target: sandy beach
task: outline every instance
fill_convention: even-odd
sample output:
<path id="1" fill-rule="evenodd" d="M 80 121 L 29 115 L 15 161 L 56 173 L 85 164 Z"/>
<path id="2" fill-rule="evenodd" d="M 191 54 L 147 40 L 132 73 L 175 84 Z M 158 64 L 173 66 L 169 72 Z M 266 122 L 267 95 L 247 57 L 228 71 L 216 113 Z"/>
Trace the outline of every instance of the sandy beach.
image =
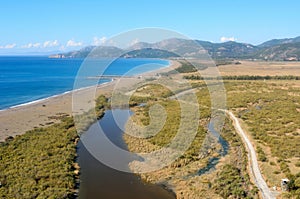
<path id="1" fill-rule="evenodd" d="M 72 115 L 72 92 L 71 92 L 42 100 L 29 104 L 8 109 L 0 111 L 0 122 L 1 126 L 0 141 L 2 141 L 9 136 L 14 136 L 22 134 L 29 130 L 39 127 L 47 126 L 60 121 L 59 117 L 66 115 Z M 111 82 L 104 85 L 99 85 L 98 88 L 97 93 L 106 94 L 112 89 L 115 82 Z M 79 91 L 75 91 L 84 94 L 85 90 L 81 90 Z"/>
<path id="2" fill-rule="evenodd" d="M 48 126 L 52 124 L 60 121 L 61 116 L 68 115 L 72 115 L 73 110 L 72 105 L 72 92 L 68 92 L 70 93 L 63 94 L 46 99 L 42 100 L 22 106 L 20 106 L 0 111 L 0 141 L 4 141 L 6 137 L 19 135 L 23 134 L 27 131 L 39 127 Z M 105 95 L 109 95 L 113 91 L 114 87 L 118 84 L 119 79 L 115 79 L 114 81 L 104 84 L 98 85 L 97 90 L 95 94 L 97 96 L 101 94 Z M 177 67 L 181 64 L 175 61 L 170 61 L 170 66 L 162 68 L 157 70 L 151 71 L 138 75 L 138 77 L 142 77 L 149 78 L 156 75 L 158 73 L 166 72 Z M 130 85 L 135 82 L 133 78 L 122 78 L 122 86 L 126 87 Z M 91 91 L 88 89 L 82 89 L 74 92 L 83 96 L 87 93 Z"/>

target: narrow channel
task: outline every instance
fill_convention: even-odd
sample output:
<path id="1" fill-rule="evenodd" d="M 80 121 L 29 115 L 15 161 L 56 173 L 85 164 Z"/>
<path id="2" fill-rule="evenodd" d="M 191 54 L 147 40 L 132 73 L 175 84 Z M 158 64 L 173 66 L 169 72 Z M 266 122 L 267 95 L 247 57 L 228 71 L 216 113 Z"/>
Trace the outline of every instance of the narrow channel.
<path id="1" fill-rule="evenodd" d="M 197 172 L 198 175 L 202 175 L 209 172 L 213 170 L 215 170 L 216 166 L 219 162 L 220 159 L 228 154 L 229 146 L 228 142 L 221 137 L 220 132 L 217 132 L 214 126 L 214 122 L 211 120 L 208 126 L 208 130 L 210 134 L 211 133 L 216 137 L 218 138 L 218 142 L 219 142 L 222 148 L 218 151 L 219 155 L 218 157 L 213 157 L 208 160 L 208 162 L 207 166 L 201 169 Z"/>
<path id="2" fill-rule="evenodd" d="M 130 173 L 122 172 L 109 167 L 100 162 L 91 155 L 81 141 L 77 144 L 78 161 L 81 168 L 79 192 L 79 199 L 86 199 L 92 198 L 101 199 L 142 199 L 174 199 L 175 197 L 174 193 L 168 191 L 159 185 L 155 185 L 143 182 L 141 180 L 137 175 Z M 98 121 L 106 136 L 116 145 L 124 149 L 127 149 L 126 145 L 122 137 L 123 132 L 116 123 L 111 110 L 108 110 L 102 119 Z M 84 139 L 93 143 L 95 143 L 95 134 L 97 134 L 97 123 L 94 123 L 84 135 Z M 121 121 L 118 121 L 118 124 L 125 124 L 129 117 L 128 110 L 114 110 L 114 114 L 118 114 Z M 121 157 L 124 158 L 128 158 L 128 162 L 132 161 L 132 157 Z M 97 143 L 92 146 L 97 149 Z"/>

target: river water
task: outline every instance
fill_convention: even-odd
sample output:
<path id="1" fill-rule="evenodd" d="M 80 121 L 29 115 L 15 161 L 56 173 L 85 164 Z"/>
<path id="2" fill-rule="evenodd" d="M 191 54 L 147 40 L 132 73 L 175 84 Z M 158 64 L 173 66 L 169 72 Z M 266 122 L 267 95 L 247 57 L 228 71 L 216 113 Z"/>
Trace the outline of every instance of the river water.
<path id="1" fill-rule="evenodd" d="M 175 194 L 168 191 L 163 188 L 163 187 L 142 182 L 140 178 L 135 174 L 122 172 L 111 168 L 98 161 L 95 157 L 91 155 L 81 140 L 77 146 L 77 152 L 79 156 L 78 161 L 81 168 L 79 198 L 84 199 L 158 199 L 175 199 Z M 116 123 L 111 110 L 108 110 L 102 119 L 98 121 L 106 136 L 116 145 L 126 150 L 126 145 L 122 138 L 123 132 Z M 97 137 L 97 123 L 94 123 L 81 139 L 85 139 L 84 144 L 89 143 L 93 144 L 93 151 L 101 150 L 102 153 L 104 148 L 96 144 L 95 138 Z M 127 110 L 114 110 L 114 114 L 120 115 L 118 123 L 124 126 L 129 116 Z M 121 157 L 124 158 L 128 158 L 128 162 L 132 161 L 132 157 Z M 105 152 L 109 155 L 109 151 Z"/>

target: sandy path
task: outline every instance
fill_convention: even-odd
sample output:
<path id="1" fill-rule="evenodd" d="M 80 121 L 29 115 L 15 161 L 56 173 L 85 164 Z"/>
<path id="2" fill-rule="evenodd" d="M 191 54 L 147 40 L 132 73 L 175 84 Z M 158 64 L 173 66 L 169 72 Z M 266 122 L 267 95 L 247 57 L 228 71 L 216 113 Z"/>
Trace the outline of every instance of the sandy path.
<path id="1" fill-rule="evenodd" d="M 233 122 L 234 127 L 239 136 L 241 137 L 244 144 L 248 153 L 249 164 L 251 169 L 251 176 L 252 176 L 255 183 L 261 192 L 264 199 L 274 199 L 276 198 L 272 193 L 269 188 L 260 171 L 259 167 L 255 150 L 249 139 L 244 131 L 241 126 L 239 121 L 232 112 L 227 110 L 219 109 L 221 111 L 225 112 L 230 118 Z M 177 95 L 170 97 L 172 98 L 184 95 L 191 92 L 194 92 L 195 89 L 191 89 L 175 94 Z"/>
<path id="2" fill-rule="evenodd" d="M 241 137 L 245 145 L 248 152 L 248 157 L 250 161 L 250 167 L 256 184 L 260 191 L 261 191 L 263 198 L 268 199 L 275 199 L 275 196 L 271 193 L 269 188 L 262 175 L 259 168 L 256 155 L 255 150 L 249 139 L 243 129 L 242 129 L 238 119 L 236 118 L 232 112 L 225 110 L 221 110 L 224 111 L 228 114 L 230 118 L 233 122 L 234 127 L 236 131 Z"/>

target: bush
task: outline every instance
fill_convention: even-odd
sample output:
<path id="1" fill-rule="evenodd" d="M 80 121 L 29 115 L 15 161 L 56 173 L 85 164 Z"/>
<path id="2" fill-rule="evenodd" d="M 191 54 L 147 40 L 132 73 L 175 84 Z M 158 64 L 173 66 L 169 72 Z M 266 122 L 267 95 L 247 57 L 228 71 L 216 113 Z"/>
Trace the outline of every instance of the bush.
<path id="1" fill-rule="evenodd" d="M 61 123 L 44 128 L 39 128 L 29 131 L 22 135 L 11 138 L 7 142 L 0 145 L 0 198 L 20 198 L 24 199 L 31 198 L 74 198 L 76 183 L 75 181 L 77 177 L 75 173 L 76 147 L 78 136 L 77 132 L 74 126 L 74 122 L 72 117 L 63 117 Z M 103 107 L 104 98 L 102 97 L 97 100 L 97 107 Z"/>
<path id="2" fill-rule="evenodd" d="M 217 179 L 214 182 L 213 188 L 218 194 L 224 198 L 249 198 L 253 197 L 251 192 L 246 192 L 245 183 L 240 170 L 232 165 L 228 164 L 224 166 L 223 166 L 222 170 L 218 175 Z M 257 192 L 253 194 L 255 194 L 258 192 L 256 191 Z"/>

